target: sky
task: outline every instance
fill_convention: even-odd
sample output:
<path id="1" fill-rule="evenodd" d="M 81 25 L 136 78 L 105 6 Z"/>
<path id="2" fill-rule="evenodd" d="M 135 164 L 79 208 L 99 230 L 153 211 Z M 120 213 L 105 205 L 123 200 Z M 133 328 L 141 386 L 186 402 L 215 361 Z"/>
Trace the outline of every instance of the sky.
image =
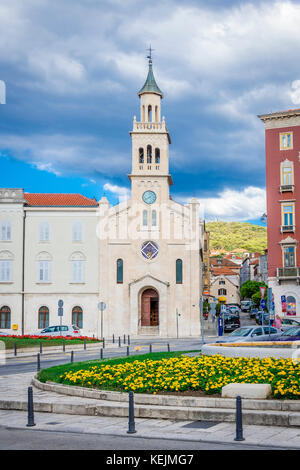
<path id="1" fill-rule="evenodd" d="M 6 89 L 5 104 L 0 104 L 0 187 L 24 188 L 26 192 L 54 192 L 79 193 L 100 199 L 104 194 L 113 205 L 130 194 L 131 146 L 130 134 L 134 114 L 139 120 L 139 99 L 137 93 L 147 77 L 147 47 L 153 47 L 153 70 L 158 85 L 164 94 L 162 109 L 172 141 L 170 148 L 170 171 L 173 177 L 172 198 L 185 204 L 193 196 L 200 200 L 203 216 L 207 221 L 218 220 L 260 222 L 261 215 L 266 211 L 265 194 L 265 168 L 264 125 L 256 115 L 300 107 L 300 69 L 298 60 L 300 47 L 300 5 L 299 1 L 169 0 L 46 0 L 0 0 L 0 78 Z"/>

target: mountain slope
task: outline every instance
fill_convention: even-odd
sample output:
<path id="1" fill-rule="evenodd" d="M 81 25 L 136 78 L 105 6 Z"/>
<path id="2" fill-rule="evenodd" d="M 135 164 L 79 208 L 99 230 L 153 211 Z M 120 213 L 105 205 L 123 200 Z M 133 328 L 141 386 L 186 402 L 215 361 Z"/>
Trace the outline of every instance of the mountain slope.
<path id="1" fill-rule="evenodd" d="M 206 227 L 210 234 L 210 249 L 215 250 L 219 249 L 227 252 L 236 249 L 242 249 L 251 252 L 263 252 L 267 247 L 267 231 L 266 227 L 240 222 L 226 222 L 218 221 L 216 222 L 207 222 Z"/>

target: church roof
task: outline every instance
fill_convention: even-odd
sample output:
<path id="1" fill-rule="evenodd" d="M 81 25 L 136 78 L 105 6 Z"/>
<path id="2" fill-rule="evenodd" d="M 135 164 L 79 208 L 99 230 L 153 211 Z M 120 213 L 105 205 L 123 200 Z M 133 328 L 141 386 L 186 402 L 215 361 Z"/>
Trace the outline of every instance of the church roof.
<path id="1" fill-rule="evenodd" d="M 152 67 L 152 60 L 149 60 L 149 66 L 148 75 L 144 85 L 140 91 L 139 90 L 138 95 L 140 95 L 144 93 L 155 93 L 161 95 L 163 98 L 163 94 L 159 88 L 155 80 Z"/>

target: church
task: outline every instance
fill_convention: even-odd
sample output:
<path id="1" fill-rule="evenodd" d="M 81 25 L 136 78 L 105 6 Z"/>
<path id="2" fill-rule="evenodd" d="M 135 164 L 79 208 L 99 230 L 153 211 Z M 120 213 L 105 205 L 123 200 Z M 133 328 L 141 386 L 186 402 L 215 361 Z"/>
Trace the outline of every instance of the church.
<path id="1" fill-rule="evenodd" d="M 0 330 L 8 333 L 23 334 L 32 334 L 49 325 L 59 325 L 58 300 L 63 300 L 63 324 L 77 324 L 84 335 L 102 337 L 127 334 L 137 338 L 146 335 L 161 337 L 180 337 L 197 336 L 201 335 L 201 321 L 199 301 L 203 294 L 205 271 L 204 261 L 207 257 L 205 222 L 199 217 L 199 201 L 193 197 L 186 206 L 173 200 L 170 195 L 170 187 L 174 184 L 169 169 L 169 149 L 171 139 L 161 107 L 163 95 L 155 80 L 151 56 L 149 57 L 148 74 L 145 83 L 138 93 L 139 101 L 139 116 L 134 118 L 131 132 L 132 156 L 131 171 L 128 176 L 131 184 L 131 194 L 129 199 L 112 207 L 105 196 L 99 201 L 76 194 L 39 194 L 27 193 L 22 189 L 0 188 Z M 99 312 L 99 302 L 105 303 L 105 311 Z"/>

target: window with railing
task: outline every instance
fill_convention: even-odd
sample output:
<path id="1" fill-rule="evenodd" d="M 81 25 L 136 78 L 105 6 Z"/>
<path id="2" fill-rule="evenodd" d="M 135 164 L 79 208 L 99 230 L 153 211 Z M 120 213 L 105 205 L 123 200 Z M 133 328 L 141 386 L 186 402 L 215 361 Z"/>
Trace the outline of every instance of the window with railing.
<path id="1" fill-rule="evenodd" d="M 291 203 L 287 204 L 282 204 L 282 222 L 281 231 L 284 232 L 293 232 L 295 229 L 295 218 L 294 213 L 295 215 L 295 210 L 294 203 Z"/>

